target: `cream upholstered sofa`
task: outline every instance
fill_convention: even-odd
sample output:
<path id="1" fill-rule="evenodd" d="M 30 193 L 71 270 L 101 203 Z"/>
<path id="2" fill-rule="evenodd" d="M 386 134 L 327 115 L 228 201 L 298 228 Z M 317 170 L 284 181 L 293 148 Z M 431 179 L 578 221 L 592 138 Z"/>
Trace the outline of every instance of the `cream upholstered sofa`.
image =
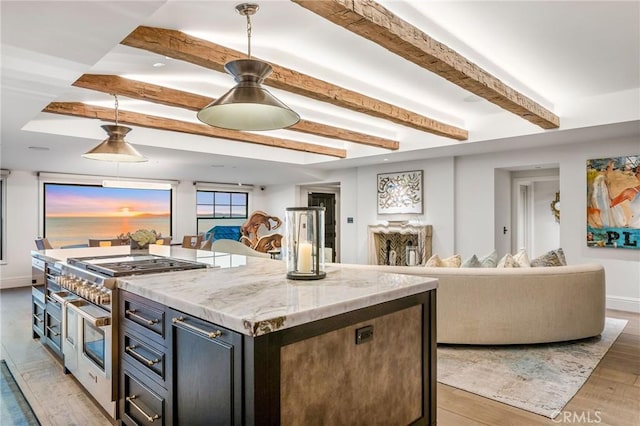
<path id="1" fill-rule="evenodd" d="M 510 268 L 444 268 L 373 265 L 353 265 L 364 268 L 372 268 L 389 272 L 433 277 L 439 280 L 437 295 L 437 343 L 493 345 L 543 343 L 579 339 L 599 335 L 604 328 L 605 312 L 605 276 L 603 266 L 595 264 L 584 264 L 552 267 Z"/>

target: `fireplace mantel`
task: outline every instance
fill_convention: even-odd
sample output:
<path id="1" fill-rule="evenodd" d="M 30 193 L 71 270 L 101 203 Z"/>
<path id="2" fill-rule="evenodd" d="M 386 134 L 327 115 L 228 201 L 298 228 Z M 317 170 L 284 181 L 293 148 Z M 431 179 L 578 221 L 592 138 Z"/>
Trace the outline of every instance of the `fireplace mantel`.
<path id="1" fill-rule="evenodd" d="M 369 264 L 386 264 L 387 257 L 386 248 L 386 241 L 389 240 L 391 245 L 391 250 L 395 251 L 396 255 L 396 265 L 406 265 L 405 252 L 406 246 L 409 241 L 413 241 L 413 245 L 417 244 L 418 258 L 417 265 L 424 265 L 431 256 L 432 250 L 432 225 L 427 225 L 404 223 L 390 223 L 386 224 L 368 225 L 368 246 L 369 256 L 368 260 Z"/>

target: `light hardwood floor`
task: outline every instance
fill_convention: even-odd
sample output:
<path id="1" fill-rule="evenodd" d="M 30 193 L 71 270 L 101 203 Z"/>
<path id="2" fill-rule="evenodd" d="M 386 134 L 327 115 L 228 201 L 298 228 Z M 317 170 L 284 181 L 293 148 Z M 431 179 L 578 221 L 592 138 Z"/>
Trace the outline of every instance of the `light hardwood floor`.
<path id="1" fill-rule="evenodd" d="M 564 409 L 560 416 L 553 420 L 448 386 L 438 383 L 438 424 L 446 426 L 487 425 L 511 425 L 515 426 L 567 424 L 594 424 L 624 426 L 640 425 L 640 315 L 618 311 L 607 311 L 607 316 L 629 320 L 623 332 L 583 387 Z M 30 288 L 0 290 L 0 356 L 6 361 L 42 424 L 47 425 L 110 425 L 109 421 L 71 376 L 64 374 L 61 366 L 38 341 L 32 340 L 30 327 L 31 309 Z"/>

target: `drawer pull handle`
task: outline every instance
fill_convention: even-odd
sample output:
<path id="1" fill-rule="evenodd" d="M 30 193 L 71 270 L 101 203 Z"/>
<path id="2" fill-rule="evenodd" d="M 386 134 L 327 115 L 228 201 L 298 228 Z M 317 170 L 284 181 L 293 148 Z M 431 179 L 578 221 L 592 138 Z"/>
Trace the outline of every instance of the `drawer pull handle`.
<path id="1" fill-rule="evenodd" d="M 136 314 L 137 310 L 133 309 L 132 310 L 126 309 L 126 314 L 138 319 L 144 322 L 149 325 L 153 325 L 159 323 L 159 319 L 148 319 Z"/>
<path id="2" fill-rule="evenodd" d="M 44 320 L 37 315 L 36 314 L 32 314 L 34 318 L 38 323 L 42 323 Z"/>
<path id="3" fill-rule="evenodd" d="M 133 356 L 145 364 L 149 367 L 153 366 L 155 364 L 159 363 L 160 361 L 159 359 L 155 359 L 151 360 L 147 358 L 135 351 L 137 347 L 136 345 L 130 345 L 132 346 L 127 346 L 125 347 L 125 351 Z"/>
<path id="4" fill-rule="evenodd" d="M 60 332 L 56 332 L 51 328 L 53 327 L 46 326 L 46 328 L 51 334 L 55 336 L 59 336 L 61 334 Z"/>
<path id="5" fill-rule="evenodd" d="M 141 407 L 136 404 L 133 400 L 137 398 L 137 395 L 131 395 L 133 396 L 128 396 L 126 397 L 126 401 L 128 402 L 135 408 L 145 417 L 148 422 L 152 423 L 161 417 L 157 413 L 152 416 L 148 415 Z"/>
<path id="6" fill-rule="evenodd" d="M 186 319 L 181 316 L 176 318 L 172 318 L 172 323 L 186 327 L 186 328 L 197 332 L 204 335 L 210 339 L 214 339 L 222 335 L 222 333 L 219 329 L 213 332 L 207 331 L 186 323 Z"/>
<path id="7" fill-rule="evenodd" d="M 47 301 L 48 301 L 53 304 L 59 305 L 61 303 L 52 297 L 48 295 L 46 297 Z"/>

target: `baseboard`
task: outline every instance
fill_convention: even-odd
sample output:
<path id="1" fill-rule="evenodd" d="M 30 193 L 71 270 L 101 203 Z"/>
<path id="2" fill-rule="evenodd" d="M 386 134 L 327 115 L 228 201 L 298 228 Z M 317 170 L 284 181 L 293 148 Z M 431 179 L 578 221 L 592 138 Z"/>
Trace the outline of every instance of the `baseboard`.
<path id="1" fill-rule="evenodd" d="M 32 278 L 31 276 L 20 276 L 18 277 L 4 278 L 0 280 L 0 289 L 4 289 L 20 287 L 24 287 L 31 286 Z"/>
<path id="2" fill-rule="evenodd" d="M 606 308 L 609 309 L 624 311 L 638 313 L 640 313 L 640 298 L 636 298 L 613 296 L 606 296 Z"/>

